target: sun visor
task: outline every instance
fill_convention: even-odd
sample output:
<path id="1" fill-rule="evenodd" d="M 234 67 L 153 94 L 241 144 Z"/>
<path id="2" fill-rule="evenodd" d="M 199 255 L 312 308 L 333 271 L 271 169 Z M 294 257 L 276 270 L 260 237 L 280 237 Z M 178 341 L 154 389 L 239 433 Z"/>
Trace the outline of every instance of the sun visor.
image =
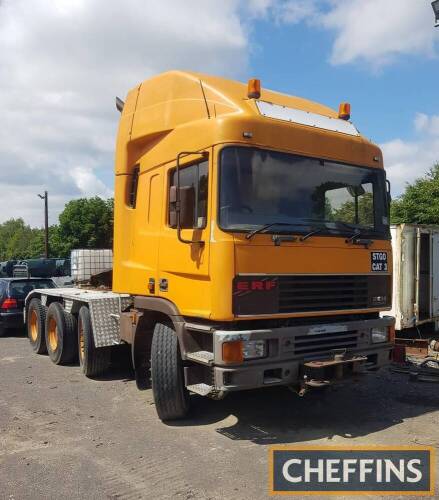
<path id="1" fill-rule="evenodd" d="M 360 136 L 360 134 L 356 128 L 351 122 L 337 118 L 334 118 L 318 114 L 271 103 L 259 100 L 256 101 L 256 105 L 261 115 L 270 118 L 293 123 L 341 133 L 353 136 Z"/>

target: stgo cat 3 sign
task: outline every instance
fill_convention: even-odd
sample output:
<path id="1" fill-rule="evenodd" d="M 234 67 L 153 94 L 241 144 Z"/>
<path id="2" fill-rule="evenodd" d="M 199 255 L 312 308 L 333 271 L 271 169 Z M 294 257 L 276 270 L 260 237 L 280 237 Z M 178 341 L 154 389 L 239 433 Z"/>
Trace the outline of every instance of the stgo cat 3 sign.
<path id="1" fill-rule="evenodd" d="M 435 452 L 432 447 L 416 446 L 384 447 L 377 446 L 351 447 L 334 446 L 328 447 L 313 447 L 275 446 L 270 449 L 269 463 L 270 467 L 270 495 L 316 495 L 347 494 L 366 495 L 375 494 L 398 495 L 417 495 L 434 496 L 434 470 Z"/>

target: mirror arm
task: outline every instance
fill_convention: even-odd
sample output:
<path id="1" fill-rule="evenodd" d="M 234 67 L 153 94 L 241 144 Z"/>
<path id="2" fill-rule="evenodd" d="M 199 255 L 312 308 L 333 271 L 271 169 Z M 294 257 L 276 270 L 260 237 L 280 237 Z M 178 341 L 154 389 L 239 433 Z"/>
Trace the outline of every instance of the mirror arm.
<path id="1" fill-rule="evenodd" d="M 389 180 L 387 179 L 386 178 L 387 192 L 387 199 L 388 209 L 389 223 L 390 221 L 390 209 L 392 200 L 391 195 L 391 184 Z"/>
<path id="2" fill-rule="evenodd" d="M 176 188 L 177 186 L 176 195 L 176 205 L 177 227 L 177 237 L 180 242 L 187 244 L 198 244 L 203 245 L 206 243 L 202 240 L 188 240 L 183 238 L 181 234 L 180 211 L 180 158 L 185 156 L 192 155 L 202 155 L 203 157 L 207 157 L 208 153 L 204 151 L 201 152 L 197 151 L 196 152 L 190 151 L 184 151 L 179 153 L 178 153 L 176 161 Z"/>

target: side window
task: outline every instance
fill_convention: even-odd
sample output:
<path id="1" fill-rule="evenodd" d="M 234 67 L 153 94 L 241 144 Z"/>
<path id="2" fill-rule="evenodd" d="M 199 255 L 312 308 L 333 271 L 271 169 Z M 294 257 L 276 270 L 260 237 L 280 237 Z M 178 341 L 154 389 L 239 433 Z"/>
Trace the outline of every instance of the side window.
<path id="1" fill-rule="evenodd" d="M 139 172 L 140 168 L 137 164 L 133 169 L 130 180 L 128 180 L 128 190 L 127 203 L 130 208 L 136 208 L 137 194 L 139 176 Z"/>
<path id="2" fill-rule="evenodd" d="M 193 227 L 201 229 L 206 227 L 207 221 L 208 180 L 208 161 L 203 161 L 203 162 L 185 167 L 180 169 L 180 187 L 193 187 L 195 192 L 195 205 Z M 170 178 L 170 187 L 176 185 L 176 172 L 174 168 L 171 173 Z M 169 209 L 168 212 L 168 222 L 170 225 L 169 216 Z M 169 208 L 171 208 L 171 201 Z"/>

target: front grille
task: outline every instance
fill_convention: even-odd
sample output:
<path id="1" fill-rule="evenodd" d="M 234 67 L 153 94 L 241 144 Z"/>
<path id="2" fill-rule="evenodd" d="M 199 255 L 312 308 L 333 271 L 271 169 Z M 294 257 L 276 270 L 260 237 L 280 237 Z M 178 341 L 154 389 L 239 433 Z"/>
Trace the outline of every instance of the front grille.
<path id="1" fill-rule="evenodd" d="M 294 344 L 294 354 L 297 355 L 306 357 L 315 356 L 337 349 L 348 349 L 355 348 L 357 345 L 359 333 L 358 331 L 347 331 L 342 332 L 336 332 L 307 335 L 300 335 L 295 337 Z"/>
<path id="2" fill-rule="evenodd" d="M 283 276 L 279 277 L 279 313 L 292 312 L 324 311 L 335 310 L 363 309 L 368 307 L 368 275 L 336 276 L 309 275 L 307 276 Z"/>
<path id="3" fill-rule="evenodd" d="M 259 314 L 306 313 L 315 312 L 360 310 L 389 307 L 391 303 L 391 276 L 383 274 L 343 275 L 325 275 L 310 274 L 306 275 L 249 275 L 239 275 L 235 277 L 233 288 L 233 311 L 235 315 L 240 316 Z"/>

